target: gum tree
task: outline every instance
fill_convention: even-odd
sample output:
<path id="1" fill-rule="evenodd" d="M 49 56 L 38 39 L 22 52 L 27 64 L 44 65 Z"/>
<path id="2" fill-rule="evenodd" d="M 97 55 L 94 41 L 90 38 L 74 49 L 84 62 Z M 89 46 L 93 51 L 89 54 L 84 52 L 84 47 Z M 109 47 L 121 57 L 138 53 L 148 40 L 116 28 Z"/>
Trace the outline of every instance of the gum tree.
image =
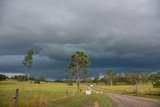
<path id="1" fill-rule="evenodd" d="M 24 68 L 25 66 L 25 71 L 27 71 L 27 76 L 29 81 L 28 73 L 28 69 L 31 69 L 33 60 L 33 49 L 30 49 L 25 56 L 23 62 Z"/>
<path id="2" fill-rule="evenodd" d="M 116 76 L 117 76 L 116 72 L 112 69 L 107 69 L 106 72 L 107 79 L 109 83 L 110 86 L 114 85 L 113 84 L 113 82 Z"/>
<path id="3" fill-rule="evenodd" d="M 80 78 L 82 74 L 86 74 L 87 72 L 86 68 L 89 66 L 90 66 L 91 63 L 89 59 L 89 54 L 88 56 L 87 52 L 83 51 L 78 51 L 74 53 L 71 57 L 67 68 L 68 74 L 69 74 L 75 77 L 76 83 L 78 88 L 78 92 L 79 92 Z"/>

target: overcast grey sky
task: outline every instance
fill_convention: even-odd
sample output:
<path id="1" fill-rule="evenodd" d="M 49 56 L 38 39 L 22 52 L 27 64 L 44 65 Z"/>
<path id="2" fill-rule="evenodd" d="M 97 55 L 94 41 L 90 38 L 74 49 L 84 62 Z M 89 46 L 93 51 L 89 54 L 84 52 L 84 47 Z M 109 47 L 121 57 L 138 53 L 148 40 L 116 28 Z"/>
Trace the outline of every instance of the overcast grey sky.
<path id="1" fill-rule="evenodd" d="M 49 78 L 64 78 L 65 72 L 65 68 L 70 56 L 77 50 L 86 50 L 89 54 L 92 61 L 92 65 L 90 68 L 92 75 L 95 74 L 104 73 L 104 71 L 107 67 L 111 67 L 123 72 L 131 70 L 155 70 L 160 68 L 160 0 L 0 0 L 0 72 L 16 72 L 20 73 L 24 71 L 22 60 L 28 49 L 33 48 L 35 52 L 33 68 L 30 74 L 39 75 L 44 75 Z"/>

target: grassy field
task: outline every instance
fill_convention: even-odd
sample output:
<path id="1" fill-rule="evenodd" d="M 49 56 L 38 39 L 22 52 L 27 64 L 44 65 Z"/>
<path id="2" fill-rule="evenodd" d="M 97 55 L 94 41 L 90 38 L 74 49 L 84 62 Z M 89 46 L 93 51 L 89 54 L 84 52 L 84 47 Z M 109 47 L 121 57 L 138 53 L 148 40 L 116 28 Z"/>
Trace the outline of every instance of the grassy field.
<path id="1" fill-rule="evenodd" d="M 93 107 L 111 107 L 111 101 L 106 95 L 93 93 L 92 95 L 85 95 L 85 91 L 88 87 L 85 85 L 80 84 L 80 89 L 82 89 L 82 91 L 79 95 L 77 92 L 77 86 L 74 84 L 73 86 L 69 86 L 64 83 L 43 83 L 39 84 L 27 82 L 24 83 L 11 80 L 6 80 L 8 81 L 0 81 L 0 107 L 13 107 L 14 105 L 15 90 L 18 88 L 19 90 L 19 107 L 84 107 L 88 106 Z M 99 90 L 107 92 L 112 92 L 126 94 L 135 95 L 134 91 L 136 87 L 131 85 L 110 86 L 102 85 L 94 85 L 93 88 Z M 138 96 L 150 97 L 155 98 L 160 98 L 160 89 L 154 89 L 151 84 L 147 84 L 149 85 L 138 85 Z M 68 89 L 68 94 L 66 94 L 66 89 Z"/>
<path id="2" fill-rule="evenodd" d="M 154 87 L 150 84 L 146 84 L 148 85 L 137 85 L 137 89 L 138 91 L 137 93 L 135 92 L 136 88 L 136 86 L 130 85 L 124 85 L 114 86 L 98 85 L 94 85 L 93 88 L 99 90 L 107 92 L 111 92 L 118 93 L 127 94 L 141 96 L 147 97 L 156 98 L 160 99 L 160 88 L 152 88 Z"/>
<path id="3" fill-rule="evenodd" d="M 9 81 L 1 81 L 0 84 L 0 107 L 13 107 L 14 105 L 14 101 L 15 91 L 18 87 L 19 91 L 19 107 L 62 107 L 82 107 L 89 106 L 94 107 L 95 105 L 99 105 L 96 107 L 110 107 L 111 105 L 111 101 L 106 95 L 100 94 L 85 95 L 84 93 L 87 88 L 86 86 L 82 85 L 80 85 L 80 89 L 82 89 L 82 91 L 79 95 L 77 92 L 77 88 L 76 85 L 70 86 L 67 85 L 63 83 L 44 83 L 38 84 L 26 82 L 25 83 L 8 80 Z M 68 93 L 66 96 L 66 89 L 68 89 Z"/>

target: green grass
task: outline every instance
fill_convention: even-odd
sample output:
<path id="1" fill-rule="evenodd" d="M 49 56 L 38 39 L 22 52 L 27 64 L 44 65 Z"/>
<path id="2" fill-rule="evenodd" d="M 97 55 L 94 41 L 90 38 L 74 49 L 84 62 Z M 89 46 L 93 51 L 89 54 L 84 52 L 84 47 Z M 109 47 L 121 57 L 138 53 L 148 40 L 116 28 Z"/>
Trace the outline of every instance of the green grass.
<path id="1" fill-rule="evenodd" d="M 150 84 L 146 84 L 148 85 L 137 85 L 138 89 L 138 93 L 135 92 L 136 88 L 136 86 L 130 85 L 120 85 L 114 86 L 98 85 L 94 85 L 94 87 L 92 88 L 99 90 L 107 92 L 111 92 L 124 94 L 133 95 L 145 97 L 156 98 L 160 99 L 160 88 L 152 88 L 154 87 Z"/>
<path id="2" fill-rule="evenodd" d="M 57 102 L 54 103 L 56 104 L 51 104 L 50 107 L 89 107 L 87 106 L 91 107 L 94 107 L 95 103 L 98 103 L 100 107 L 111 107 L 111 100 L 105 95 L 99 94 L 95 94 L 95 93 L 91 95 L 88 95 L 82 94 L 76 95 L 72 97 L 57 101 Z"/>
<path id="3" fill-rule="evenodd" d="M 38 84 L 26 82 L 25 83 L 8 80 L 6 81 L 1 81 L 0 84 L 0 107 L 13 107 L 14 105 L 14 101 L 13 97 L 15 96 L 15 91 L 18 87 L 19 91 L 19 107 L 38 107 L 42 106 L 49 107 L 82 107 L 87 104 L 93 106 L 95 102 L 99 102 L 97 103 L 101 106 L 99 107 L 109 107 L 111 106 L 111 102 L 109 98 L 105 95 L 95 94 L 89 95 L 85 95 L 84 93 L 87 88 L 85 85 L 80 85 L 80 89 L 82 89 L 82 91 L 79 95 L 77 92 L 77 86 L 74 84 L 73 86 L 69 86 L 63 83 L 44 83 Z M 68 89 L 69 90 L 67 96 L 66 93 L 66 89 Z"/>

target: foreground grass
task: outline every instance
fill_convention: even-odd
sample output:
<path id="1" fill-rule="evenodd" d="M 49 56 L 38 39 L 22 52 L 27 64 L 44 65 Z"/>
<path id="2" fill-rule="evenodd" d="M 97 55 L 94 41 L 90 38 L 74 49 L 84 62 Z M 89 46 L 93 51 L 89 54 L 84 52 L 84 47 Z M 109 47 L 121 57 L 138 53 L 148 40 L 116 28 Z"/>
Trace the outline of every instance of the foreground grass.
<path id="1" fill-rule="evenodd" d="M 86 105 L 92 106 L 94 107 L 94 103 L 98 103 L 99 107 L 109 107 L 111 106 L 111 102 L 109 98 L 105 95 L 94 94 L 92 95 L 85 95 L 84 92 L 87 88 L 86 86 L 82 85 L 81 84 L 80 89 L 82 89 L 82 91 L 79 95 L 77 92 L 77 85 L 69 86 L 63 83 L 46 83 L 38 84 L 26 82 L 25 83 L 13 81 L 3 81 L 1 82 L 0 83 L 0 107 L 13 107 L 14 105 L 14 101 L 15 91 L 18 87 L 19 91 L 19 106 L 22 107 L 65 107 L 83 107 Z M 66 96 L 66 89 L 68 89 L 68 93 Z"/>
<path id="2" fill-rule="evenodd" d="M 111 107 L 111 100 L 105 95 L 99 94 L 95 94 L 95 93 L 91 95 L 89 95 L 81 94 L 73 96 L 73 97 L 68 98 L 60 100 L 54 103 L 49 105 L 49 107 L 96 107 L 94 106 L 98 105 L 98 107 Z"/>
<path id="3" fill-rule="evenodd" d="M 111 92 L 124 94 L 133 95 L 145 97 L 156 98 L 160 99 L 160 88 L 152 88 L 154 87 L 150 84 L 146 84 L 148 85 L 137 85 L 138 91 L 138 93 L 135 92 L 136 88 L 136 86 L 130 85 L 122 85 L 114 86 L 98 85 L 94 85 L 94 87 L 92 88 L 99 90 L 107 92 Z"/>

